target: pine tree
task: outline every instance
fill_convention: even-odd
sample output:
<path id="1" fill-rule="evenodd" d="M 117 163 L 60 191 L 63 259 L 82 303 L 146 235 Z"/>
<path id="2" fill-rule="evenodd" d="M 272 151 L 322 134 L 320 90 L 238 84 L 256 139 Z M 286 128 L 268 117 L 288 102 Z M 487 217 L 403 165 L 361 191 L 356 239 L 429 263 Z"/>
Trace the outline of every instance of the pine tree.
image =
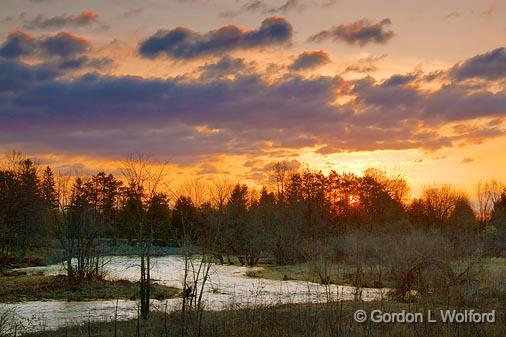
<path id="1" fill-rule="evenodd" d="M 22 206 L 19 211 L 18 215 L 17 232 L 17 255 L 24 256 L 27 250 L 39 242 L 44 233 L 44 227 L 41 220 L 44 210 L 44 204 L 40 190 L 40 181 L 37 175 L 37 170 L 33 161 L 29 159 L 24 159 L 19 162 L 17 177 L 18 181 L 19 201 Z"/>
<path id="2" fill-rule="evenodd" d="M 53 210 L 58 208 L 58 198 L 56 189 L 55 184 L 55 180 L 53 172 L 51 168 L 47 166 L 42 175 L 41 188 L 40 187 L 42 197 L 45 203 L 48 210 Z"/>

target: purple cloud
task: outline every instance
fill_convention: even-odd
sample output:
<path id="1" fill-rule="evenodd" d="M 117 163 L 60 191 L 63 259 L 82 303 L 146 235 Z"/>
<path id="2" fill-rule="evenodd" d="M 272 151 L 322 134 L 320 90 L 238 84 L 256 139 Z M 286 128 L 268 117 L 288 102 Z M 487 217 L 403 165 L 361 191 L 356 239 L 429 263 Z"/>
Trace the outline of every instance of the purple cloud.
<path id="1" fill-rule="evenodd" d="M 368 19 L 362 19 L 350 24 L 342 24 L 320 32 L 310 37 L 309 41 L 318 42 L 326 40 L 339 41 L 343 41 L 349 44 L 362 46 L 371 43 L 385 44 L 396 35 L 394 32 L 385 28 L 391 25 L 391 21 L 388 17 L 380 21 L 372 21 Z"/>
<path id="2" fill-rule="evenodd" d="M 157 57 L 163 55 L 176 59 L 189 59 L 211 55 L 217 55 L 239 49 L 245 49 L 263 47 L 273 45 L 281 45 L 289 43 L 293 33 L 293 29 L 290 23 L 282 17 L 271 17 L 264 20 L 261 25 L 257 30 L 245 30 L 234 25 L 228 25 L 204 34 L 201 34 L 184 27 L 178 27 L 171 30 L 160 30 L 142 42 L 139 47 L 139 53 L 145 57 Z"/>
<path id="3" fill-rule="evenodd" d="M 67 32 L 60 32 L 50 36 L 35 37 L 22 31 L 17 30 L 10 33 L 7 37 L 6 41 L 0 45 L 0 58 L 13 60 L 27 58 L 37 59 L 41 61 L 36 67 L 30 67 L 25 63 L 11 62 L 14 66 L 6 73 L 12 73 L 15 69 L 19 70 L 24 69 L 23 73 L 28 73 L 35 69 L 39 72 L 50 73 L 54 76 L 60 75 L 64 72 L 81 68 L 89 68 L 100 69 L 110 67 L 113 62 L 110 58 L 88 56 L 91 51 L 91 45 L 87 39 Z M 9 62 L 3 62 L 4 65 Z"/>
<path id="4" fill-rule="evenodd" d="M 331 62 L 329 55 L 325 51 L 321 50 L 319 51 L 306 51 L 299 55 L 289 67 L 289 69 L 297 71 L 302 70 L 313 69 Z"/>
<path id="5" fill-rule="evenodd" d="M 457 80 L 476 79 L 495 80 L 504 79 L 506 76 L 506 48 L 502 47 L 473 57 L 461 63 L 454 66 L 449 73 L 450 77 Z"/>
<path id="6" fill-rule="evenodd" d="M 9 34 L 6 41 L 0 46 L 0 56 L 7 58 L 17 58 L 25 56 L 34 56 L 38 55 L 59 56 L 65 58 L 79 54 L 83 54 L 89 50 L 90 46 L 89 42 L 83 38 L 67 32 L 60 32 L 52 36 L 48 36 L 39 38 L 35 38 L 29 34 L 16 30 Z"/>
<path id="7" fill-rule="evenodd" d="M 233 58 L 229 56 L 224 56 L 219 60 L 215 63 L 206 64 L 198 69 L 202 72 L 201 73 L 200 78 L 204 80 L 221 78 L 228 75 L 232 75 L 237 74 L 244 70 L 247 66 L 244 59 L 238 58 Z"/>

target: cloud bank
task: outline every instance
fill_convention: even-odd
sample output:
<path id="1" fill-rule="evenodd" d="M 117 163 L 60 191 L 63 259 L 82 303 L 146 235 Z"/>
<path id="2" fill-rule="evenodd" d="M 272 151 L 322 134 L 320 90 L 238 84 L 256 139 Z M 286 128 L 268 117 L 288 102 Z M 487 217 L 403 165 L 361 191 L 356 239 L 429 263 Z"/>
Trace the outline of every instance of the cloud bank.
<path id="1" fill-rule="evenodd" d="M 36 37 L 20 31 L 13 31 L 0 46 L 0 142 L 6 149 L 15 148 L 34 153 L 52 151 L 63 154 L 75 154 L 120 158 L 129 153 L 148 150 L 153 154 L 167 156 L 177 162 L 184 163 L 219 154 L 244 155 L 262 155 L 310 148 L 323 154 L 342 152 L 409 149 L 435 150 L 440 148 L 480 142 L 503 135 L 506 116 L 506 89 L 500 75 L 504 73 L 504 47 L 471 57 L 441 72 L 450 80 L 431 90 L 423 89 L 428 75 L 420 71 L 395 75 L 383 80 L 367 77 L 350 81 L 340 76 L 301 76 L 295 70 L 310 69 L 328 61 L 328 55 L 322 51 L 307 51 L 299 55 L 283 76 L 272 78 L 257 70 L 251 69 L 244 59 L 224 56 L 199 68 L 197 77 L 144 78 L 133 76 L 113 76 L 96 73 L 74 73 L 70 76 L 62 76 L 63 63 L 89 56 L 93 48 L 85 38 L 62 32 L 53 35 Z M 260 28 L 254 31 L 240 30 L 239 42 L 219 44 L 218 50 L 242 48 L 245 40 L 264 41 L 263 34 L 271 31 Z M 193 40 L 191 56 L 215 53 L 201 46 L 203 40 L 216 42 L 217 37 L 214 30 Z M 494 91 L 488 90 L 491 83 L 495 84 Z M 55 68 L 54 57 L 60 61 Z M 30 58 L 37 58 L 38 62 L 31 62 Z M 202 38 L 209 33 L 209 40 Z"/>

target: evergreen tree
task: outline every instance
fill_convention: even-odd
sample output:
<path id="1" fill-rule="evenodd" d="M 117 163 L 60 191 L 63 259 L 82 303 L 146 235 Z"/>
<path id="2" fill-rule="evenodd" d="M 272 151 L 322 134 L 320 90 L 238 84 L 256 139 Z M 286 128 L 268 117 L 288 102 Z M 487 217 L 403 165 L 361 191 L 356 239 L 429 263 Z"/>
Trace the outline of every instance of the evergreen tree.
<path id="1" fill-rule="evenodd" d="M 114 229 L 114 235 L 129 239 L 129 241 L 138 240 L 143 221 L 144 223 L 145 210 L 142 198 L 143 198 L 143 193 L 142 189 L 134 185 L 123 189 L 120 195 L 120 203 L 121 205 L 118 211 L 116 223 Z"/>
<path id="2" fill-rule="evenodd" d="M 155 239 L 155 243 L 162 244 L 166 244 L 173 239 L 172 234 L 170 230 L 171 218 L 171 211 L 169 205 L 169 198 L 163 193 L 157 193 L 152 196 L 148 202 L 147 209 L 147 220 L 153 231 L 153 235 Z"/>
<path id="3" fill-rule="evenodd" d="M 16 251 L 19 256 L 24 256 L 27 250 L 36 246 L 40 241 L 45 232 L 44 224 L 42 220 L 45 208 L 45 204 L 41 193 L 39 180 L 35 164 L 29 159 L 22 159 L 19 164 L 17 175 L 20 207 L 15 224 L 16 228 Z"/>
<path id="4" fill-rule="evenodd" d="M 53 172 L 51 168 L 48 165 L 43 172 L 41 183 L 41 187 L 40 188 L 42 197 L 45 203 L 48 210 L 53 210 L 58 208 L 58 197 L 55 185 L 55 180 Z"/>
<path id="5" fill-rule="evenodd" d="M 196 240 L 196 235 L 199 228 L 199 216 L 197 207 L 194 204 L 190 197 L 180 196 L 176 201 L 171 217 L 171 226 L 175 234 L 175 236 L 178 240 L 187 239 L 192 241 Z"/>
<path id="6" fill-rule="evenodd" d="M 13 171 L 5 170 L 0 171 L 0 252 L 4 254 L 10 254 L 16 245 L 17 229 L 17 224 L 19 220 L 19 211 L 22 205 L 19 196 L 18 181 L 16 176 Z"/>
<path id="7" fill-rule="evenodd" d="M 224 233 L 224 242 L 226 251 L 230 254 L 234 254 L 241 255 L 245 253 L 244 249 L 244 245 L 247 239 L 246 227 L 248 219 L 248 189 L 246 185 L 237 184 L 232 191 L 226 206 L 226 225 Z"/>

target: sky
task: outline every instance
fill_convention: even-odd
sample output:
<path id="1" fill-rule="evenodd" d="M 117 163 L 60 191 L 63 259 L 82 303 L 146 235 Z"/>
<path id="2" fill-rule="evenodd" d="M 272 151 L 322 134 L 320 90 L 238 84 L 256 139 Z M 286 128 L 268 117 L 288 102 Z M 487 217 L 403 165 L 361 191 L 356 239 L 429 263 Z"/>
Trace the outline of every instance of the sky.
<path id="1" fill-rule="evenodd" d="M 476 183 L 484 178 L 506 181 L 506 48 L 506 0 L 477 1 L 351 0 L 109 0 L 91 1 L 37 0 L 1 0 L 0 5 L 0 152 L 21 151 L 58 170 L 82 172 L 117 171 L 123 159 L 133 153 L 142 153 L 168 164 L 173 181 L 195 177 L 206 179 L 222 176 L 259 186 L 267 182 L 272 163 L 283 160 L 293 167 L 308 167 L 325 172 L 333 170 L 359 173 L 370 166 L 404 174 L 416 196 L 424 186 L 446 182 L 471 194 Z"/>

